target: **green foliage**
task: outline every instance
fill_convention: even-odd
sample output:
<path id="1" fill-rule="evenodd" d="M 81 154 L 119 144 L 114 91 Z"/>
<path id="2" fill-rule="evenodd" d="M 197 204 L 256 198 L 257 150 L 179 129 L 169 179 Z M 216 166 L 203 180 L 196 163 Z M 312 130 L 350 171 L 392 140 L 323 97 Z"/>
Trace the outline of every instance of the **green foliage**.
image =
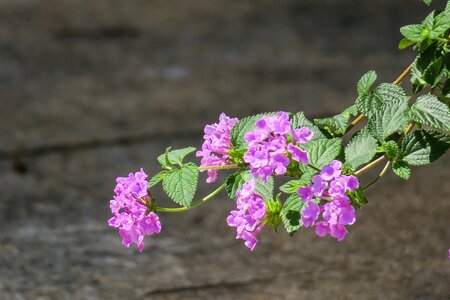
<path id="1" fill-rule="evenodd" d="M 263 117 L 268 115 L 272 115 L 276 113 L 264 113 L 255 115 L 246 117 L 238 121 L 234 126 L 231 131 L 231 140 L 232 144 L 236 150 L 241 150 L 245 149 L 247 144 L 244 138 L 246 133 L 252 131 L 255 127 L 256 122 Z"/>
<path id="2" fill-rule="evenodd" d="M 423 1 L 426 5 L 430 5 L 432 1 L 433 0 L 423 0 Z"/>
<path id="3" fill-rule="evenodd" d="M 229 175 L 226 181 L 226 190 L 230 198 L 235 200 L 237 198 L 236 193 L 237 190 L 241 189 L 244 183 L 253 179 L 253 177 L 249 171 L 242 171 Z M 269 177 L 267 183 L 263 183 L 260 179 L 255 180 L 256 184 L 255 193 L 260 195 L 266 201 L 270 201 L 273 197 L 274 183 L 273 177 Z"/>
<path id="4" fill-rule="evenodd" d="M 309 160 L 311 165 L 315 167 L 320 169 L 324 165 L 329 164 L 333 160 L 341 153 L 342 149 L 341 140 L 337 138 L 332 139 L 326 139 L 311 141 L 305 147 L 309 154 Z"/>
<path id="5" fill-rule="evenodd" d="M 407 102 L 409 98 L 406 95 L 405 91 L 399 86 L 395 84 L 387 83 L 382 83 L 374 91 L 359 96 L 356 101 L 356 105 L 359 111 L 364 114 L 369 118 L 377 112 L 386 104 L 390 102 Z"/>
<path id="6" fill-rule="evenodd" d="M 408 105 L 406 101 L 392 101 L 387 104 L 380 107 L 378 111 L 369 119 L 369 129 L 372 135 L 376 138 L 381 142 L 388 138 L 392 134 L 399 131 L 402 131 L 406 128 L 408 121 L 407 113 L 408 109 Z"/>
<path id="7" fill-rule="evenodd" d="M 371 87 L 375 82 L 377 78 L 377 75 L 375 71 L 371 70 L 365 74 L 363 75 L 357 84 L 357 91 L 359 95 L 364 95 L 368 94 L 371 88 Z"/>
<path id="8" fill-rule="evenodd" d="M 450 137 L 442 133 L 432 130 L 417 130 L 405 137 L 402 143 L 402 148 L 401 159 L 405 162 L 411 165 L 425 165 L 433 162 L 443 155 L 447 151 L 450 146 Z"/>
<path id="9" fill-rule="evenodd" d="M 168 172 L 169 171 L 161 171 L 151 178 L 148 183 L 148 188 L 150 188 L 156 185 L 160 182 L 167 176 Z"/>
<path id="10" fill-rule="evenodd" d="M 426 37 L 428 33 L 429 32 L 425 32 L 425 27 L 421 24 L 413 24 L 411 25 L 407 25 L 400 28 L 400 31 L 405 38 L 406 39 L 413 42 L 419 42 L 423 41 Z"/>
<path id="11" fill-rule="evenodd" d="M 299 112 L 294 114 L 291 118 L 291 125 L 292 129 L 298 129 L 304 127 L 308 127 L 314 134 L 312 140 L 315 140 L 327 138 L 323 132 L 316 126 L 306 118 L 303 112 Z"/>
<path id="12" fill-rule="evenodd" d="M 285 202 L 282 209 L 281 214 L 282 220 L 286 230 L 291 237 L 297 232 L 299 228 L 303 226 L 301 219 L 301 211 L 304 205 L 301 198 L 298 194 L 292 194 Z"/>
<path id="13" fill-rule="evenodd" d="M 406 162 L 400 161 L 394 161 L 393 165 L 392 166 L 393 172 L 400 177 L 406 180 L 408 180 L 411 174 L 411 169 Z"/>
<path id="14" fill-rule="evenodd" d="M 167 172 L 166 176 L 163 180 L 163 189 L 172 200 L 178 204 L 186 207 L 190 205 L 195 194 L 198 182 L 198 178 L 199 172 L 197 166 L 193 163 L 187 163 L 182 165 L 179 169 L 173 169 Z"/>
<path id="15" fill-rule="evenodd" d="M 281 213 L 282 209 L 282 204 L 280 200 L 280 195 L 278 195 L 275 200 L 270 200 L 265 202 L 267 210 L 266 211 L 266 220 L 267 224 L 271 224 L 276 232 L 278 228 L 278 227 L 282 221 Z"/>
<path id="16" fill-rule="evenodd" d="M 432 95 L 426 95 L 418 98 L 418 99 L 412 106 L 410 112 L 411 119 L 418 123 L 427 125 L 432 126 L 445 131 L 450 131 L 450 110 L 448 106 L 444 103 L 439 100 L 436 96 Z"/>
<path id="17" fill-rule="evenodd" d="M 388 141 L 383 144 L 387 157 L 391 159 L 395 159 L 398 157 L 399 151 L 398 143 L 395 141 L 392 140 Z"/>
<path id="18" fill-rule="evenodd" d="M 196 148 L 192 147 L 183 148 L 181 149 L 173 150 L 172 151 L 170 147 L 166 149 L 166 153 L 159 155 L 157 159 L 161 165 L 165 168 L 171 167 L 171 165 L 183 165 L 183 159 L 188 155 L 196 151 Z"/>
<path id="19" fill-rule="evenodd" d="M 359 113 L 355 105 L 352 105 L 341 113 L 332 117 L 328 118 L 319 119 L 315 119 L 314 122 L 318 125 L 324 126 L 324 129 L 328 132 L 333 136 L 342 136 L 345 132 L 349 121 L 351 116 L 355 116 Z"/>
<path id="20" fill-rule="evenodd" d="M 297 193 L 298 188 L 302 186 L 306 186 L 306 185 L 310 184 L 311 180 L 315 173 L 311 172 L 306 172 L 308 173 L 305 173 L 298 179 L 291 180 L 287 182 L 279 188 L 280 190 L 281 191 L 288 194 L 292 194 Z"/>
<path id="21" fill-rule="evenodd" d="M 364 205 L 368 203 L 368 200 L 363 191 L 361 188 L 359 188 L 354 191 L 348 192 L 348 196 L 349 196 L 351 203 L 355 208 L 360 208 Z"/>
<path id="22" fill-rule="evenodd" d="M 355 169 L 361 165 L 370 161 L 376 154 L 377 140 L 368 133 L 370 132 L 363 130 L 351 139 L 349 143 L 345 149 L 345 155 L 346 165 L 351 168 Z"/>

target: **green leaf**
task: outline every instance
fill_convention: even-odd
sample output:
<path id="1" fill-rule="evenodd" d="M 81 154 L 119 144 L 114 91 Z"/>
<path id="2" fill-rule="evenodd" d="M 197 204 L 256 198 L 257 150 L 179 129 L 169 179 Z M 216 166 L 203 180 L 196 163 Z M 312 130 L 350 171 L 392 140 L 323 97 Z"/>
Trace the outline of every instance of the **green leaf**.
<path id="1" fill-rule="evenodd" d="M 399 149 L 398 145 L 396 141 L 390 140 L 383 144 L 385 151 L 386 154 L 388 158 L 393 159 L 397 158 L 399 150 Z"/>
<path id="2" fill-rule="evenodd" d="M 444 134 L 433 130 L 416 130 L 404 138 L 402 144 L 402 150 L 401 157 L 403 161 L 411 165 L 425 165 L 433 162 L 443 155 L 450 147 L 450 136 Z"/>
<path id="3" fill-rule="evenodd" d="M 324 126 L 327 131 L 334 136 L 341 136 L 344 134 L 348 124 L 348 122 L 351 116 L 357 116 L 358 112 L 356 105 L 352 105 L 340 114 L 334 116 L 329 118 L 317 119 L 314 120 L 316 124 Z"/>
<path id="4" fill-rule="evenodd" d="M 342 149 L 341 143 L 340 139 L 334 138 L 336 139 L 322 140 L 310 141 L 306 146 L 306 150 L 308 151 L 310 164 L 315 167 L 320 169 L 324 165 L 328 164 L 340 154 Z"/>
<path id="5" fill-rule="evenodd" d="M 417 101 L 413 104 L 410 111 L 411 119 L 419 123 L 435 127 L 442 130 L 446 131 L 450 131 L 450 110 L 448 106 L 439 100 L 436 96 L 432 95 L 426 95 L 419 97 Z"/>
<path id="6" fill-rule="evenodd" d="M 355 208 L 359 208 L 368 203 L 368 200 L 363 191 L 362 188 L 359 188 L 354 191 L 351 191 L 347 193 L 350 198 L 351 203 Z"/>
<path id="7" fill-rule="evenodd" d="M 444 69 L 444 64 L 443 57 L 440 57 L 434 61 L 427 67 L 423 73 L 423 79 L 429 84 L 433 87 L 439 83 L 442 78 Z"/>
<path id="8" fill-rule="evenodd" d="M 402 50 L 414 44 L 415 44 L 415 42 L 407 39 L 408 38 L 404 38 L 399 42 L 398 47 L 399 48 L 397 49 Z"/>
<path id="9" fill-rule="evenodd" d="M 383 141 L 392 134 L 398 131 L 402 131 L 406 128 L 408 121 L 407 114 L 408 106 L 407 102 L 401 101 L 394 101 L 396 102 L 391 102 L 385 105 L 378 110 L 373 117 L 369 119 L 369 129 L 373 136 L 377 138 L 379 141 Z"/>
<path id="10" fill-rule="evenodd" d="M 436 17 L 434 21 L 432 29 L 430 33 L 429 34 L 430 38 L 435 38 L 439 37 L 443 34 L 449 29 L 450 29 L 450 12 L 448 13 L 445 11 L 436 16 Z"/>
<path id="11" fill-rule="evenodd" d="M 166 157 L 166 153 L 168 161 L 172 164 L 176 164 L 181 165 L 183 164 L 183 159 L 188 155 L 196 150 L 196 148 L 192 147 L 186 147 L 188 148 L 184 148 L 170 151 L 170 147 L 168 152 L 159 156 L 157 158 L 161 165 L 166 166 L 167 164 Z"/>
<path id="12" fill-rule="evenodd" d="M 315 173 L 311 172 L 307 172 L 309 173 L 305 173 L 298 179 L 291 180 L 287 182 L 279 188 L 282 192 L 289 194 L 292 194 L 297 193 L 298 188 L 302 186 L 305 186 L 311 183 L 311 180 Z"/>
<path id="13" fill-rule="evenodd" d="M 303 226 L 301 219 L 301 211 L 304 205 L 299 195 L 293 193 L 285 202 L 282 209 L 281 214 L 282 220 L 288 234 L 292 236 L 297 232 L 299 228 Z"/>
<path id="14" fill-rule="evenodd" d="M 186 163 L 178 169 L 175 169 L 168 171 L 167 176 L 163 180 L 163 189 L 172 200 L 178 204 L 182 206 L 188 207 L 191 203 L 196 191 L 198 182 L 198 178 L 199 172 L 197 166 L 193 163 Z"/>
<path id="15" fill-rule="evenodd" d="M 148 188 L 150 188 L 156 185 L 161 181 L 167 176 L 168 171 L 161 171 L 151 178 L 148 183 Z"/>
<path id="16" fill-rule="evenodd" d="M 376 80 L 377 79 L 377 75 L 375 71 L 371 70 L 365 74 L 363 75 L 357 84 L 357 91 L 359 95 L 363 95 L 368 93 L 369 92 L 371 87 Z"/>
<path id="17" fill-rule="evenodd" d="M 238 121 L 234 126 L 231 131 L 231 140 L 232 144 L 236 150 L 242 150 L 246 148 L 247 144 L 244 138 L 246 133 L 252 131 L 255 127 L 256 122 L 263 117 L 269 115 L 273 115 L 276 113 L 263 113 L 247 117 L 246 117 Z"/>
<path id="18" fill-rule="evenodd" d="M 405 180 L 408 180 L 411 174 L 411 169 L 408 165 L 408 164 L 402 161 L 395 161 L 393 164 L 392 168 L 394 173 L 400 177 Z"/>
<path id="19" fill-rule="evenodd" d="M 248 181 L 254 179 L 250 171 L 246 171 L 242 172 L 239 172 L 232 174 L 227 178 L 226 183 L 226 189 L 229 197 L 234 200 L 237 198 L 236 193 L 237 190 L 241 189 L 243 184 Z M 260 179 L 255 180 L 256 184 L 255 193 L 261 196 L 265 201 L 269 201 L 273 198 L 274 182 L 273 177 L 269 177 L 267 183 L 263 183 Z"/>
<path id="20" fill-rule="evenodd" d="M 368 117 L 370 117 L 378 111 L 379 111 L 381 107 L 387 103 L 395 101 L 401 101 L 405 102 L 409 99 L 406 95 L 405 91 L 398 85 L 389 83 L 382 83 L 372 92 L 368 94 L 360 96 L 356 101 L 357 106 L 359 111 L 364 114 Z"/>
<path id="21" fill-rule="evenodd" d="M 424 27 L 423 25 L 419 24 L 413 24 L 411 25 L 407 25 L 400 28 L 400 31 L 405 38 L 411 41 L 416 42 L 420 42 L 425 38 L 422 34 Z"/>
<path id="22" fill-rule="evenodd" d="M 315 140 L 322 139 L 326 138 L 326 137 L 322 131 L 316 126 L 306 118 L 303 112 L 298 112 L 293 115 L 291 119 L 291 125 L 292 129 L 298 129 L 304 127 L 308 127 L 314 134 L 313 138 L 310 140 Z"/>
<path id="23" fill-rule="evenodd" d="M 359 132 L 356 136 L 351 139 L 349 143 L 345 149 L 345 153 L 346 165 L 354 169 L 363 164 L 368 162 L 375 156 L 376 152 L 377 144 L 377 140 L 370 135 L 367 131 L 363 130 L 364 131 Z"/>
<path id="24" fill-rule="evenodd" d="M 432 0 L 423 0 L 424 3 L 429 6 L 431 4 Z"/>

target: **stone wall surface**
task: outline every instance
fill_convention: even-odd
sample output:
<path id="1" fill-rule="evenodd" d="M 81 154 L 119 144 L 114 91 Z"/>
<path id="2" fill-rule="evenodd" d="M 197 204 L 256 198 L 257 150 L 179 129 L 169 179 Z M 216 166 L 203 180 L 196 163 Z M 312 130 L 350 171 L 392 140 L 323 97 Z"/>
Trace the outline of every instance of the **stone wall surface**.
<path id="1" fill-rule="evenodd" d="M 303 230 L 292 238 L 282 232 L 276 234 L 268 230 L 261 234 L 261 244 L 250 254 L 224 221 L 234 203 L 223 193 L 210 203 L 180 215 L 162 215 L 163 234 L 147 239 L 144 253 L 122 247 L 117 232 L 106 226 L 115 178 L 143 166 L 151 175 L 158 171 L 155 157 L 169 145 L 176 147 L 201 144 L 203 124 L 214 122 L 222 111 L 238 117 L 265 111 L 306 111 L 311 118 L 335 114 L 350 104 L 355 98 L 355 83 L 366 70 L 376 69 L 382 81 L 392 81 L 414 59 L 411 50 L 397 51 L 398 27 L 424 18 L 427 8 L 418 0 L 229 1 L 115 0 L 0 0 L 0 299 L 450 299 L 450 262 L 447 258 L 450 241 L 449 221 L 450 209 L 450 159 L 448 155 L 433 165 L 415 169 L 411 181 L 407 183 L 390 174 L 368 193 L 370 203 L 357 213 L 358 220 L 344 242 L 315 236 L 311 230 Z M 205 195 L 212 187 L 201 184 L 198 195 Z"/>

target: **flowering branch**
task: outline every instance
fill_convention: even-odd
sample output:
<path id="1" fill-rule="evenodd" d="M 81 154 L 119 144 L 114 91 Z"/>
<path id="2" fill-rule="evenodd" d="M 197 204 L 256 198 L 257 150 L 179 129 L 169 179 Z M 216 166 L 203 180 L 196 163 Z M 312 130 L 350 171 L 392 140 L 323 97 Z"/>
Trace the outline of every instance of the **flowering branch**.
<path id="1" fill-rule="evenodd" d="M 253 250 L 258 242 L 258 236 L 264 228 L 271 226 L 276 230 L 282 224 L 290 236 L 294 235 L 299 229 L 312 227 L 318 236 L 330 236 L 341 242 L 348 233 L 348 228 L 356 222 L 356 210 L 364 206 L 368 201 L 364 193 L 390 170 L 405 180 L 411 176 L 411 167 L 432 163 L 444 154 L 450 147 L 450 48 L 449 44 L 450 24 L 450 1 L 444 11 L 431 13 L 422 23 L 404 26 L 400 30 L 405 37 L 399 44 L 400 49 L 412 46 L 417 53 L 416 59 L 391 83 L 381 83 L 376 86 L 377 76 L 376 71 L 370 71 L 363 75 L 357 84 L 357 100 L 340 114 L 328 118 L 308 120 L 303 112 L 291 113 L 284 112 L 264 113 L 239 119 L 221 114 L 217 123 L 204 126 L 204 143 L 199 151 L 192 147 L 173 150 L 169 148 L 157 158 L 162 170 L 147 180 L 147 175 L 142 169 L 125 177 L 118 177 L 114 197 L 110 202 L 112 217 L 109 221 L 109 225 L 118 229 L 124 246 L 128 247 L 134 242 L 142 252 L 144 236 L 161 232 L 161 224 L 157 213 L 183 212 L 208 201 L 225 189 L 235 206 L 226 220 L 229 226 L 236 229 L 236 239 L 242 239 L 248 249 Z M 233 170 L 224 183 L 206 197 L 193 201 L 198 185 L 200 172 L 207 172 L 206 183 L 210 184 L 218 180 L 218 171 Z M 150 191 L 160 185 L 170 199 L 181 207 L 160 207 Z M 385 166 L 375 179 L 364 185 L 362 175 L 383 162 Z M 349 141 L 343 138 L 363 119 L 367 120 L 366 124 L 354 132 Z M 410 74 L 412 90 L 408 92 L 399 84 Z M 185 162 L 186 157 L 195 152 L 201 163 Z M 284 181 L 274 196 L 275 176 Z"/>

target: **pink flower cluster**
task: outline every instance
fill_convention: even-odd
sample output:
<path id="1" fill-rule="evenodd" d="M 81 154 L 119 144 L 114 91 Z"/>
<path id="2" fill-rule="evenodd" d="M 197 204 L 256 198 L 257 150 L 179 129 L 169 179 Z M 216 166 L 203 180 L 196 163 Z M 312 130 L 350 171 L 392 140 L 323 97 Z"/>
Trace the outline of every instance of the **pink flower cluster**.
<path id="1" fill-rule="evenodd" d="M 266 212 L 266 206 L 262 197 L 254 192 L 257 183 L 253 180 L 247 181 L 249 182 L 244 183 L 241 189 L 237 191 L 237 201 L 236 199 L 237 210 L 231 211 L 227 219 L 228 226 L 236 227 L 237 231 L 236 239 L 243 239 L 246 245 L 250 250 L 254 249 L 258 242 L 257 235 L 264 227 L 264 219 Z"/>
<path id="2" fill-rule="evenodd" d="M 201 151 L 197 151 L 196 156 L 198 157 L 202 157 L 201 162 L 201 166 L 217 166 L 226 165 L 229 157 L 228 153 L 231 149 L 231 143 L 230 134 L 233 127 L 237 122 L 238 118 L 230 118 L 222 112 L 219 119 L 219 122 L 211 125 L 206 125 L 204 129 L 204 141 Z M 217 170 L 208 170 L 208 177 L 206 181 L 208 183 L 216 182 L 217 176 Z"/>
<path id="3" fill-rule="evenodd" d="M 315 233 L 320 236 L 324 236 L 328 234 L 340 241 L 344 239 L 347 233 L 346 225 L 353 225 L 356 219 L 355 208 L 351 205 L 349 197 L 346 194 L 347 191 L 355 191 L 359 186 L 359 182 L 355 176 L 350 176 L 342 175 L 342 162 L 335 160 L 329 165 L 324 166 L 319 174 L 313 177 L 311 185 L 299 188 L 298 193 L 306 204 L 301 214 L 302 221 L 305 227 L 316 226 Z M 322 207 L 312 199 L 319 199 L 329 201 Z M 318 222 L 317 221 L 321 212 L 323 220 Z"/>
<path id="4" fill-rule="evenodd" d="M 114 190 L 115 194 L 114 199 L 110 201 L 110 208 L 114 216 L 108 221 L 109 225 L 119 229 L 119 233 L 122 238 L 122 244 L 127 247 L 132 243 L 137 243 L 139 251 L 143 251 L 144 245 L 143 240 L 145 235 L 152 235 L 161 231 L 161 224 L 157 215 L 153 212 L 147 213 L 147 206 L 142 204 L 151 200 L 147 192 L 147 175 L 142 169 L 135 173 L 130 173 L 128 177 L 118 177 L 116 180 L 117 184 Z"/>
<path id="5" fill-rule="evenodd" d="M 286 173 L 287 167 L 290 163 L 289 153 L 294 161 L 304 164 L 308 164 L 309 160 L 308 153 L 297 146 L 299 144 L 306 144 L 313 136 L 313 132 L 306 127 L 292 130 L 288 114 L 284 112 L 280 112 L 276 115 L 272 116 L 265 116 L 256 122 L 256 126 L 254 130 L 245 134 L 245 139 L 248 144 L 248 149 L 244 156 L 244 161 L 249 164 L 252 174 L 256 178 L 261 178 L 263 182 L 267 182 L 268 177 L 273 174 L 282 175 Z"/>

